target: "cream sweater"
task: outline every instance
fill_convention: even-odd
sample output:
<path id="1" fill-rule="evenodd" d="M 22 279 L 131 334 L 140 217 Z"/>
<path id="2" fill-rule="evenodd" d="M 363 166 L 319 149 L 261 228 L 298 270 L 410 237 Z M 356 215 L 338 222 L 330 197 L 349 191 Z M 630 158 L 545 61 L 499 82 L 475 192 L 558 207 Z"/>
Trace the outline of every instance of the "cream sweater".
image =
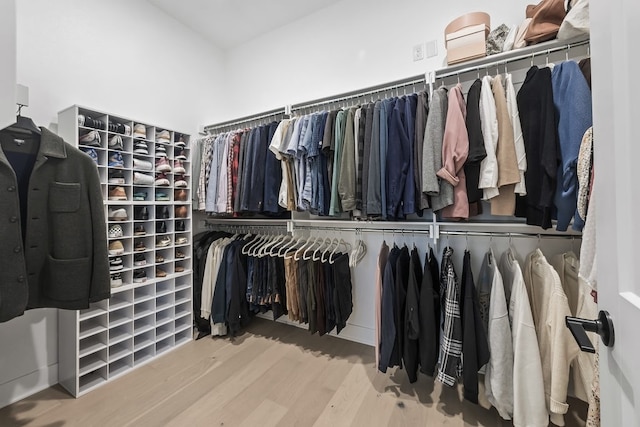
<path id="1" fill-rule="evenodd" d="M 564 426 L 564 415 L 568 409 L 566 401 L 571 364 L 580 351 L 569 330 L 565 325 L 565 317 L 571 315 L 567 297 L 563 289 L 558 275 L 538 248 L 527 257 L 525 264 L 524 279 L 531 306 L 533 318 L 536 329 L 542 365 L 543 377 L 547 406 L 552 422 L 559 426 Z"/>

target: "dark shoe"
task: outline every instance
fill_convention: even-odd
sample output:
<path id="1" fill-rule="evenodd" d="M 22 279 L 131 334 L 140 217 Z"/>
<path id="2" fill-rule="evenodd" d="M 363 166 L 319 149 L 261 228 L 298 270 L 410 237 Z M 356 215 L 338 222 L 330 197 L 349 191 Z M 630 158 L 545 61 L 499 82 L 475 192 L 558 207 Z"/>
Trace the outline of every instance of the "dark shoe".
<path id="1" fill-rule="evenodd" d="M 177 231 L 185 231 L 185 222 L 182 220 L 178 220 L 177 222 L 176 220 L 175 229 Z"/>
<path id="2" fill-rule="evenodd" d="M 161 221 L 156 223 L 156 233 L 160 233 L 163 234 L 167 232 L 165 221 Z"/>
<path id="3" fill-rule="evenodd" d="M 134 229 L 134 235 L 137 236 L 142 236 L 146 235 L 146 230 L 144 226 L 142 225 L 137 225 Z"/>
<path id="4" fill-rule="evenodd" d="M 156 215 L 158 219 L 166 219 L 170 218 L 170 215 L 169 210 L 167 206 L 157 207 L 157 215 Z"/>
<path id="5" fill-rule="evenodd" d="M 134 257 L 134 265 L 137 266 L 145 266 L 146 264 L 146 259 L 144 255 L 142 254 L 135 254 Z"/>
<path id="6" fill-rule="evenodd" d="M 139 241 L 137 241 L 134 246 L 134 250 L 139 252 L 141 251 L 145 251 L 146 249 L 146 247 L 143 241 L 141 240 Z"/>
<path id="7" fill-rule="evenodd" d="M 144 269 L 140 269 L 135 271 L 134 272 L 133 277 L 133 281 L 137 283 L 140 283 L 146 281 L 146 277 L 147 279 L 146 273 Z"/>
<path id="8" fill-rule="evenodd" d="M 149 219 L 149 215 L 147 207 L 143 206 L 141 207 L 137 207 L 135 210 L 134 215 L 134 219 L 137 220 L 147 220 Z"/>
<path id="9" fill-rule="evenodd" d="M 164 258 L 162 255 L 158 254 L 157 256 L 156 254 L 155 261 L 157 263 L 163 263 L 165 259 Z"/>
<path id="10" fill-rule="evenodd" d="M 188 192 L 186 190 L 182 189 L 176 189 L 174 192 L 174 197 L 175 201 L 187 201 L 188 196 Z"/>

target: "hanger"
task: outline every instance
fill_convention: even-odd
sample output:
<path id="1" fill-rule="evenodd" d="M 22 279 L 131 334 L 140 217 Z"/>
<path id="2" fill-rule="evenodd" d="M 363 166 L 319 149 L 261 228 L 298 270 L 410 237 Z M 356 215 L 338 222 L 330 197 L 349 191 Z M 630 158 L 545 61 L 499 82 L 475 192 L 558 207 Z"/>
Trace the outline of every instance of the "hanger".
<path id="1" fill-rule="evenodd" d="M 18 108 L 16 118 L 16 122 L 9 126 L 4 129 L 5 130 L 16 133 L 41 135 L 41 130 L 35 124 L 32 119 L 26 116 L 22 116 L 21 112 L 23 105 L 18 104 Z"/>
<path id="2" fill-rule="evenodd" d="M 338 248 L 339 248 L 341 244 L 343 245 L 347 253 L 350 251 L 350 245 L 342 239 L 340 239 L 339 244 L 335 247 L 333 251 L 329 256 L 329 263 L 334 265 L 335 259 L 333 256 L 336 252 Z"/>
<path id="3" fill-rule="evenodd" d="M 321 256 L 321 260 L 323 263 L 329 261 L 332 253 L 332 248 L 335 243 L 336 245 L 336 249 L 339 245 L 339 242 L 337 238 L 334 238 L 329 245 L 324 251 Z M 327 259 L 325 259 L 325 255 L 329 255 Z"/>
<path id="4" fill-rule="evenodd" d="M 312 260 L 312 258 L 315 252 L 315 250 L 309 255 L 307 255 L 310 250 L 318 243 L 322 243 L 322 238 L 317 236 L 313 243 L 306 248 L 302 255 L 302 259 L 305 260 Z"/>
<path id="5" fill-rule="evenodd" d="M 323 250 L 324 246 L 331 243 L 331 239 L 327 237 L 327 238 L 324 239 L 313 253 L 311 257 L 312 261 L 320 261 L 321 259 L 321 255 L 323 254 L 318 254 L 318 251 Z"/>
<path id="6" fill-rule="evenodd" d="M 314 243 L 317 239 L 317 236 L 312 242 L 312 236 L 309 236 L 306 241 L 300 248 L 296 250 L 293 256 L 296 261 L 302 260 L 301 259 L 301 254 L 299 257 L 300 252 L 306 249 L 307 245 Z M 301 253 L 303 254 L 304 252 Z"/>

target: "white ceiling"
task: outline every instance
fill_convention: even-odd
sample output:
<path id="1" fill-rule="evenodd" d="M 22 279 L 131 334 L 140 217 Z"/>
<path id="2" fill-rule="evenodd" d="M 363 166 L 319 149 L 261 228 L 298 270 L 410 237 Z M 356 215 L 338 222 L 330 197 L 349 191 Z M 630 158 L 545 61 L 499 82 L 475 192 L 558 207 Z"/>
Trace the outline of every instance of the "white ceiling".
<path id="1" fill-rule="evenodd" d="M 217 46 L 223 49 L 232 48 L 279 27 L 303 17 L 339 1 L 340 0 L 178 0 L 147 0 L 152 4 L 161 9 Z"/>

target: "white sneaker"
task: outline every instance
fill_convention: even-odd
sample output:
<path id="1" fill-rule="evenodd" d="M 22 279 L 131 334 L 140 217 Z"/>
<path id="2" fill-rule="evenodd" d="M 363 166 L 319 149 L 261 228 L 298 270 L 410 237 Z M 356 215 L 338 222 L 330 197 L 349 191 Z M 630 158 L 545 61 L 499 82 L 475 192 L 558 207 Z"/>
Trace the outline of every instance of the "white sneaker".
<path id="1" fill-rule="evenodd" d="M 133 160 L 133 168 L 141 170 L 150 171 L 153 169 L 153 165 L 151 162 L 140 159 L 134 157 Z"/>
<path id="2" fill-rule="evenodd" d="M 134 171 L 133 178 L 133 184 L 138 185 L 153 185 L 154 183 L 154 177 L 143 173 L 135 172 Z"/>
<path id="3" fill-rule="evenodd" d="M 162 130 L 164 131 L 156 132 L 156 142 L 163 143 L 170 143 L 170 132 L 167 130 Z"/>
<path id="4" fill-rule="evenodd" d="M 109 227 L 108 233 L 108 237 L 111 238 L 118 238 L 123 236 L 123 230 L 121 226 L 119 225 L 111 225 L 113 226 Z"/>
<path id="5" fill-rule="evenodd" d="M 141 124 L 137 124 L 134 127 L 133 137 L 138 138 L 146 139 L 146 129 L 145 125 Z"/>
<path id="6" fill-rule="evenodd" d="M 122 278 L 120 273 L 114 273 L 116 274 L 111 274 L 110 279 L 110 286 L 113 288 L 119 287 L 123 285 L 123 283 Z"/>
<path id="7" fill-rule="evenodd" d="M 126 209 L 122 208 L 118 208 L 114 209 L 109 209 L 108 214 L 108 219 L 111 221 L 126 221 L 128 217 L 127 214 Z"/>

